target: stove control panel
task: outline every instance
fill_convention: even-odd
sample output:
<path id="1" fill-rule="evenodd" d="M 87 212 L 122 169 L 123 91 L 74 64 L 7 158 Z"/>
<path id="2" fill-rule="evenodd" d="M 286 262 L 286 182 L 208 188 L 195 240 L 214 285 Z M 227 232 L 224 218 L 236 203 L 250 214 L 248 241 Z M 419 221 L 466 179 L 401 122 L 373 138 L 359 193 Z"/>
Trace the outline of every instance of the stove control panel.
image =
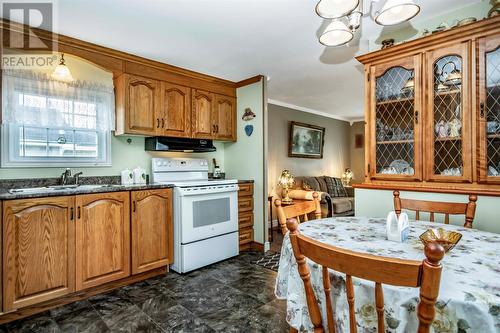
<path id="1" fill-rule="evenodd" d="M 152 158 L 152 166 L 153 172 L 178 172 L 199 171 L 203 171 L 208 172 L 208 162 L 206 159 L 184 158 Z"/>

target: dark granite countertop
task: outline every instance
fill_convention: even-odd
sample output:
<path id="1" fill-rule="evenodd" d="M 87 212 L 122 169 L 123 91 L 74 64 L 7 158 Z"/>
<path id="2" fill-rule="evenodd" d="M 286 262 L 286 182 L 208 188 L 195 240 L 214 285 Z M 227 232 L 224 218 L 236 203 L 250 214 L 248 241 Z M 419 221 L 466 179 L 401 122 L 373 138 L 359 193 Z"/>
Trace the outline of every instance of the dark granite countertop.
<path id="1" fill-rule="evenodd" d="M 238 183 L 254 183 L 254 180 L 238 180 Z"/>
<path id="2" fill-rule="evenodd" d="M 86 194 L 127 191 L 169 188 L 174 187 L 170 184 L 163 184 L 155 183 L 131 185 L 121 185 L 119 182 L 119 177 L 83 177 L 80 186 L 72 188 L 58 189 L 49 189 L 48 186 L 57 185 L 58 179 L 54 178 L 7 180 L 0 180 L 0 200 L 6 200 L 32 198 Z M 30 192 L 12 192 L 11 189 L 25 189 L 30 188 Z"/>

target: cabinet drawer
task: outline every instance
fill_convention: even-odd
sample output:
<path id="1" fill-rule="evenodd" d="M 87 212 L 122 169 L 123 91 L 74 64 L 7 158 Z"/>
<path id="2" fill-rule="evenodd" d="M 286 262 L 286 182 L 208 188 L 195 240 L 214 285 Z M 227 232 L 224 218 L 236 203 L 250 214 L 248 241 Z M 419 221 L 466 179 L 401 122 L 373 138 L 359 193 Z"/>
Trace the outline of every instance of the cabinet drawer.
<path id="1" fill-rule="evenodd" d="M 253 227 L 253 213 L 251 212 L 246 212 L 239 214 L 238 222 L 239 220 L 239 228 Z"/>
<path id="2" fill-rule="evenodd" d="M 240 197 L 238 200 L 238 208 L 239 212 L 243 212 L 252 211 L 253 209 L 253 197 Z"/>
<path id="3" fill-rule="evenodd" d="M 238 184 L 239 188 L 238 196 L 240 197 L 245 196 L 252 196 L 253 194 L 253 184 L 251 183 L 246 183 L 242 184 Z"/>
<path id="4" fill-rule="evenodd" d="M 249 227 L 250 228 L 244 228 L 239 230 L 239 244 L 245 244 L 249 243 L 253 241 L 253 228 Z"/>

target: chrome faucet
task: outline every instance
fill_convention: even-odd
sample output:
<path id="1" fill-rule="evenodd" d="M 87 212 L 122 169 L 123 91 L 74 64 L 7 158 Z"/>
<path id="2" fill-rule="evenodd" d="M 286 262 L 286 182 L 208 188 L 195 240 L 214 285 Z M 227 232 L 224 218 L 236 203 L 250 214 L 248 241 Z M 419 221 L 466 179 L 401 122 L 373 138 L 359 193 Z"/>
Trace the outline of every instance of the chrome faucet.
<path id="1" fill-rule="evenodd" d="M 62 173 L 61 178 L 61 185 L 68 185 L 68 181 L 69 177 L 71 177 L 72 174 L 70 169 L 68 168 Z"/>
<path id="2" fill-rule="evenodd" d="M 73 177 L 72 176 L 72 173 L 70 169 L 68 167 L 61 175 L 61 179 L 60 181 L 62 186 L 69 185 L 70 185 L 69 182 L 70 177 L 74 178 L 74 185 L 78 186 L 79 184 L 79 179 L 83 172 L 79 172 L 74 174 Z"/>

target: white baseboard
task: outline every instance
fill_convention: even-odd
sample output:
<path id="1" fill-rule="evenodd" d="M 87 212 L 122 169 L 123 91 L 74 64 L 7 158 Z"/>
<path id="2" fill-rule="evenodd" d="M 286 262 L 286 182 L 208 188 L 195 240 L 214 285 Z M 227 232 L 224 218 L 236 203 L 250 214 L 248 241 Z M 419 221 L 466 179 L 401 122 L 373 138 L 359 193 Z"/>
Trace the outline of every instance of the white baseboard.
<path id="1" fill-rule="evenodd" d="M 268 241 L 267 240 L 264 244 L 264 252 L 266 252 L 270 250 L 270 242 Z"/>

